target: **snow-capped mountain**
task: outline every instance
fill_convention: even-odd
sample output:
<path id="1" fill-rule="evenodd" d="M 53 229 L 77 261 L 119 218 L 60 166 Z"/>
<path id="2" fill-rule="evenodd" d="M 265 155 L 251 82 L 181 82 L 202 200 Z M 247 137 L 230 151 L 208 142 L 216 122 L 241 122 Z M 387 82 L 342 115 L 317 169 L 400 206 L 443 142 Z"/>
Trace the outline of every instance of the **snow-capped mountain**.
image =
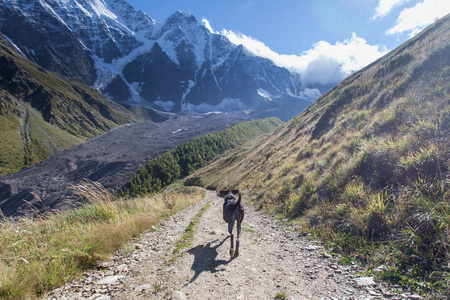
<path id="1" fill-rule="evenodd" d="M 319 91 L 302 88 L 299 76 L 277 66 L 270 60 L 253 55 L 242 46 L 232 44 L 226 37 L 210 31 L 191 14 L 177 11 L 162 23 L 158 23 L 141 11 L 136 10 L 123 0 L 0 0 L 0 31 L 18 47 L 27 58 L 50 70 L 66 76 L 75 78 L 99 89 L 116 101 L 137 104 L 170 111 L 201 112 L 205 111 L 250 110 L 257 116 L 277 116 L 285 120 L 297 114 L 319 95 Z"/>

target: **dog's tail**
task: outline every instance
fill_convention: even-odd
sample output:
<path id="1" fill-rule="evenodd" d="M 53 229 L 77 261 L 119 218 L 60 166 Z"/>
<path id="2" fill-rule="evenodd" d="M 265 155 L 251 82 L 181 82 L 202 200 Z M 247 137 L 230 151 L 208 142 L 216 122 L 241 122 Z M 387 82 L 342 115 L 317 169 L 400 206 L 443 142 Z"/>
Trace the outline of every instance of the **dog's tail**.
<path id="1" fill-rule="evenodd" d="M 240 206 L 241 204 L 241 200 L 242 196 L 241 191 L 238 191 L 238 193 L 239 197 L 238 195 L 237 205 Z"/>

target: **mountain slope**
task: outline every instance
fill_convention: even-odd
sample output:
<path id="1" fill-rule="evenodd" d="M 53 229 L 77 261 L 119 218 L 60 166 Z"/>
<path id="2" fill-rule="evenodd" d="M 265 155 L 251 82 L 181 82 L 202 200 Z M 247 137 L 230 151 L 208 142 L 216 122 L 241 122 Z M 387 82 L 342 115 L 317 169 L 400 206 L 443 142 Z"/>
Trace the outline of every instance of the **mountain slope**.
<path id="1" fill-rule="evenodd" d="M 400 47 L 347 79 L 324 95 L 301 114 L 276 131 L 268 138 L 253 141 L 240 149 L 234 150 L 188 178 L 188 182 L 214 188 L 239 187 L 247 191 L 255 205 L 292 218 L 300 217 L 297 224 L 304 230 L 312 230 L 333 244 L 335 248 L 375 266 L 385 263 L 385 269 L 380 276 L 426 292 L 430 286 L 438 291 L 446 290 L 442 285 L 448 278 L 445 271 L 448 254 L 450 220 L 449 216 L 450 136 L 450 16 L 446 16 Z M 412 278 L 429 281 L 430 285 L 419 286 Z"/>
<path id="2" fill-rule="evenodd" d="M 177 11 L 162 23 L 157 23 L 144 13 L 134 9 L 123 0 L 81 0 L 77 1 L 61 0 L 0 0 L 0 31 L 13 41 L 26 57 L 45 68 L 63 75 L 74 78 L 101 90 L 116 101 L 172 111 L 194 112 L 248 110 L 258 117 L 276 116 L 286 120 L 298 113 L 318 97 L 319 89 L 304 89 L 299 76 L 275 65 L 272 61 L 253 55 L 242 47 L 234 45 L 224 36 L 211 32 L 191 15 Z"/>
<path id="3" fill-rule="evenodd" d="M 4 36 L 0 35 L 0 120 L 2 136 L 0 143 L 1 147 L 0 156 L 0 175 L 14 172 L 40 161 L 61 150 L 70 147 L 110 129 L 119 124 L 138 121 L 138 118 L 121 106 L 83 84 L 75 82 L 70 83 L 52 74 L 24 58 L 17 50 Z"/>

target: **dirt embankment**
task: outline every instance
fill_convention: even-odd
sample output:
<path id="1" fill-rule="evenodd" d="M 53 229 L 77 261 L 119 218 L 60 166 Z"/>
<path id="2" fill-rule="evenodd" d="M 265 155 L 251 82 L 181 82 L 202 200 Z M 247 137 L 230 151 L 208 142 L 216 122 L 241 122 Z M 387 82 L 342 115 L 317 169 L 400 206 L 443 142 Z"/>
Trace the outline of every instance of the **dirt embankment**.
<path id="1" fill-rule="evenodd" d="M 34 210 L 42 211 L 48 209 L 66 209 L 71 207 L 77 202 L 70 198 L 71 194 L 70 185 L 76 184 L 85 178 L 102 183 L 109 190 L 114 192 L 121 188 L 132 175 L 149 160 L 172 149 L 182 143 L 188 140 L 198 136 L 226 129 L 238 123 L 248 120 L 244 115 L 218 114 L 208 114 L 206 115 L 186 115 L 172 116 L 168 121 L 157 123 L 148 122 L 130 124 L 119 126 L 91 140 L 61 152 L 33 166 L 16 173 L 0 177 L 0 207 L 5 216 L 11 216 L 32 214 Z"/>
<path id="2" fill-rule="evenodd" d="M 230 241 L 228 237 L 227 227 L 222 218 L 222 210 L 223 198 L 218 198 L 214 192 L 207 191 L 206 198 L 197 204 L 173 216 L 159 227 L 145 234 L 128 247 L 131 251 L 113 256 L 110 261 L 102 262 L 99 269 L 85 274 L 81 279 L 60 288 L 47 295 L 46 299 L 95 299 L 99 300 L 120 299 L 273 299 L 284 295 L 289 299 L 401 299 L 420 296 L 407 294 L 399 295 L 390 292 L 389 288 L 373 281 L 372 277 L 363 277 L 358 273 L 363 270 L 356 265 L 342 265 L 317 242 L 308 236 L 300 236 L 290 227 L 245 204 L 246 211 L 241 238 L 240 256 L 231 260 L 229 254 Z M 194 228 L 194 236 L 190 243 L 178 253 L 174 252 L 186 229 L 201 209 L 207 204 L 211 204 Z"/>

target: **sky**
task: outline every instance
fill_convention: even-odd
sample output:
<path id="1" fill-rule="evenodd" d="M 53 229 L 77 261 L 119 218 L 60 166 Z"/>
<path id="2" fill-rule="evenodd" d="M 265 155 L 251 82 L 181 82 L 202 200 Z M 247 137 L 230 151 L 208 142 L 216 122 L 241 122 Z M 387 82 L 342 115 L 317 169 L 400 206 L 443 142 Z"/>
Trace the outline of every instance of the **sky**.
<path id="1" fill-rule="evenodd" d="M 207 0 L 126 0 L 135 8 L 143 11 L 158 22 L 162 22 L 176 11 L 189 12 L 213 32 L 224 34 L 235 44 L 242 44 L 253 53 L 271 59 L 278 65 L 300 74 L 304 83 L 318 83 L 322 84 L 337 83 L 352 73 L 367 65 L 412 37 L 437 19 L 450 13 L 450 0 L 229 0 L 225 1 Z"/>

